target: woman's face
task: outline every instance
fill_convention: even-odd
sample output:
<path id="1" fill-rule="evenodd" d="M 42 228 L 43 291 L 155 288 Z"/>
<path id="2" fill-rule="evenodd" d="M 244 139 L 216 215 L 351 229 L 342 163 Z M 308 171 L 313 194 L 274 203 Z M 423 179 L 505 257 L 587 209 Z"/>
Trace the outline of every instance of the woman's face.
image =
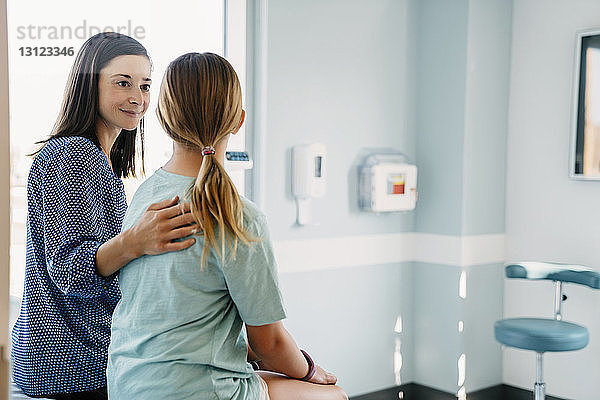
<path id="1" fill-rule="evenodd" d="M 100 116 L 109 127 L 114 128 L 117 132 L 123 129 L 131 130 L 135 129 L 148 107 L 149 101 L 151 66 L 147 57 L 140 55 L 124 55 L 113 58 L 99 73 L 99 108 Z"/>

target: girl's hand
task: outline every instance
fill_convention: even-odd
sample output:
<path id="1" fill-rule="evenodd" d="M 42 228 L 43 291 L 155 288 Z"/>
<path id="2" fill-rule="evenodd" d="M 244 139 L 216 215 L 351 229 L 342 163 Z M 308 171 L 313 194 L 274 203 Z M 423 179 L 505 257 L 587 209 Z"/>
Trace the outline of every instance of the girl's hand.
<path id="1" fill-rule="evenodd" d="M 313 376 L 308 382 L 325 385 L 335 385 L 337 382 L 337 377 L 334 375 L 329 373 L 322 369 L 319 365 L 315 365 L 316 370 Z M 266 371 L 272 371 L 277 372 L 267 364 L 260 360 L 257 361 L 257 362 L 261 370 Z"/>
<path id="2" fill-rule="evenodd" d="M 314 376 L 308 381 L 316 384 L 331 385 L 335 385 L 337 381 L 337 377 L 334 375 L 329 373 L 322 369 L 319 365 L 315 365 L 316 370 Z"/>
<path id="3" fill-rule="evenodd" d="M 181 241 L 173 242 L 174 239 L 178 239 L 189 236 L 197 232 L 197 225 L 190 211 L 190 204 L 186 203 L 178 204 L 179 196 L 150 205 L 136 224 L 130 230 L 131 242 L 137 257 L 147 254 L 154 255 L 186 249 L 195 243 L 195 239 L 191 238 Z"/>

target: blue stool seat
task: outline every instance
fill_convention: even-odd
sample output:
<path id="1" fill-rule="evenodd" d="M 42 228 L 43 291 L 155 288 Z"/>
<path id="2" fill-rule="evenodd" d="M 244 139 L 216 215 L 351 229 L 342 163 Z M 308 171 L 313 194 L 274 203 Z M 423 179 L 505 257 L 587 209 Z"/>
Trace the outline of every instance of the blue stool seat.
<path id="1" fill-rule="evenodd" d="M 505 345 L 512 347 L 540 352 L 553 352 L 570 351 L 582 349 L 588 344 L 589 338 L 588 330 L 584 327 L 573 323 L 551 319 L 529 318 L 515 318 L 511 319 L 504 319 L 496 322 L 494 328 L 496 340 Z"/>

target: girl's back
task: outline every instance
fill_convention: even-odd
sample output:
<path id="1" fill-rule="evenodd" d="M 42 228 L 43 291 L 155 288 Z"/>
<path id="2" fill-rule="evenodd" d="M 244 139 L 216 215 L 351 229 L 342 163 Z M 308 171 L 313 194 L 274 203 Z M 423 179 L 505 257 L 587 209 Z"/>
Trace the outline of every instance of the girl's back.
<path id="1" fill-rule="evenodd" d="M 193 397 L 207 399 L 258 399 L 260 390 L 258 380 L 246 360 L 247 346 L 242 330 L 243 323 L 262 326 L 286 318 L 277 280 L 276 265 L 268 235 L 264 216 L 253 203 L 242 197 L 244 213 L 244 226 L 250 234 L 262 239 L 247 245 L 239 240 L 235 260 L 226 245 L 224 263 L 212 247 L 202 269 L 200 264 L 205 238 L 198 234 L 196 244 L 185 250 L 153 256 L 144 256 L 133 261 L 121 270 L 119 280 L 122 296 L 113 316 L 107 375 L 110 399 L 181 399 Z M 123 231 L 133 226 L 151 203 L 178 195 L 182 199 L 195 178 L 174 174 L 159 168 L 136 192 L 123 223 Z"/>

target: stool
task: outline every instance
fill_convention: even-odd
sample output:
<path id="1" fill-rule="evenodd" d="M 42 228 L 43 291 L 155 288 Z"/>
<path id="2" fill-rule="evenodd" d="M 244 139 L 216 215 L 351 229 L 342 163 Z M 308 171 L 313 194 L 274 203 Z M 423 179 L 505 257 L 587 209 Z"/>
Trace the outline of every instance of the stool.
<path id="1" fill-rule="evenodd" d="M 554 314 L 554 319 L 532 318 L 514 318 L 497 321 L 494 326 L 496 340 L 506 346 L 535 351 L 537 363 L 536 381 L 534 387 L 534 400 L 545 400 L 545 384 L 543 380 L 543 353 L 548 352 L 572 351 L 582 349 L 588 344 L 589 338 L 588 330 L 582 326 L 562 320 L 562 303 L 567 299 L 563 292 L 562 283 L 566 282 L 584 285 L 596 289 L 600 289 L 600 274 L 592 269 L 584 266 L 541 262 L 522 262 L 506 264 L 505 268 L 506 278 L 515 278 L 539 280 L 553 280 L 555 285 Z"/>

